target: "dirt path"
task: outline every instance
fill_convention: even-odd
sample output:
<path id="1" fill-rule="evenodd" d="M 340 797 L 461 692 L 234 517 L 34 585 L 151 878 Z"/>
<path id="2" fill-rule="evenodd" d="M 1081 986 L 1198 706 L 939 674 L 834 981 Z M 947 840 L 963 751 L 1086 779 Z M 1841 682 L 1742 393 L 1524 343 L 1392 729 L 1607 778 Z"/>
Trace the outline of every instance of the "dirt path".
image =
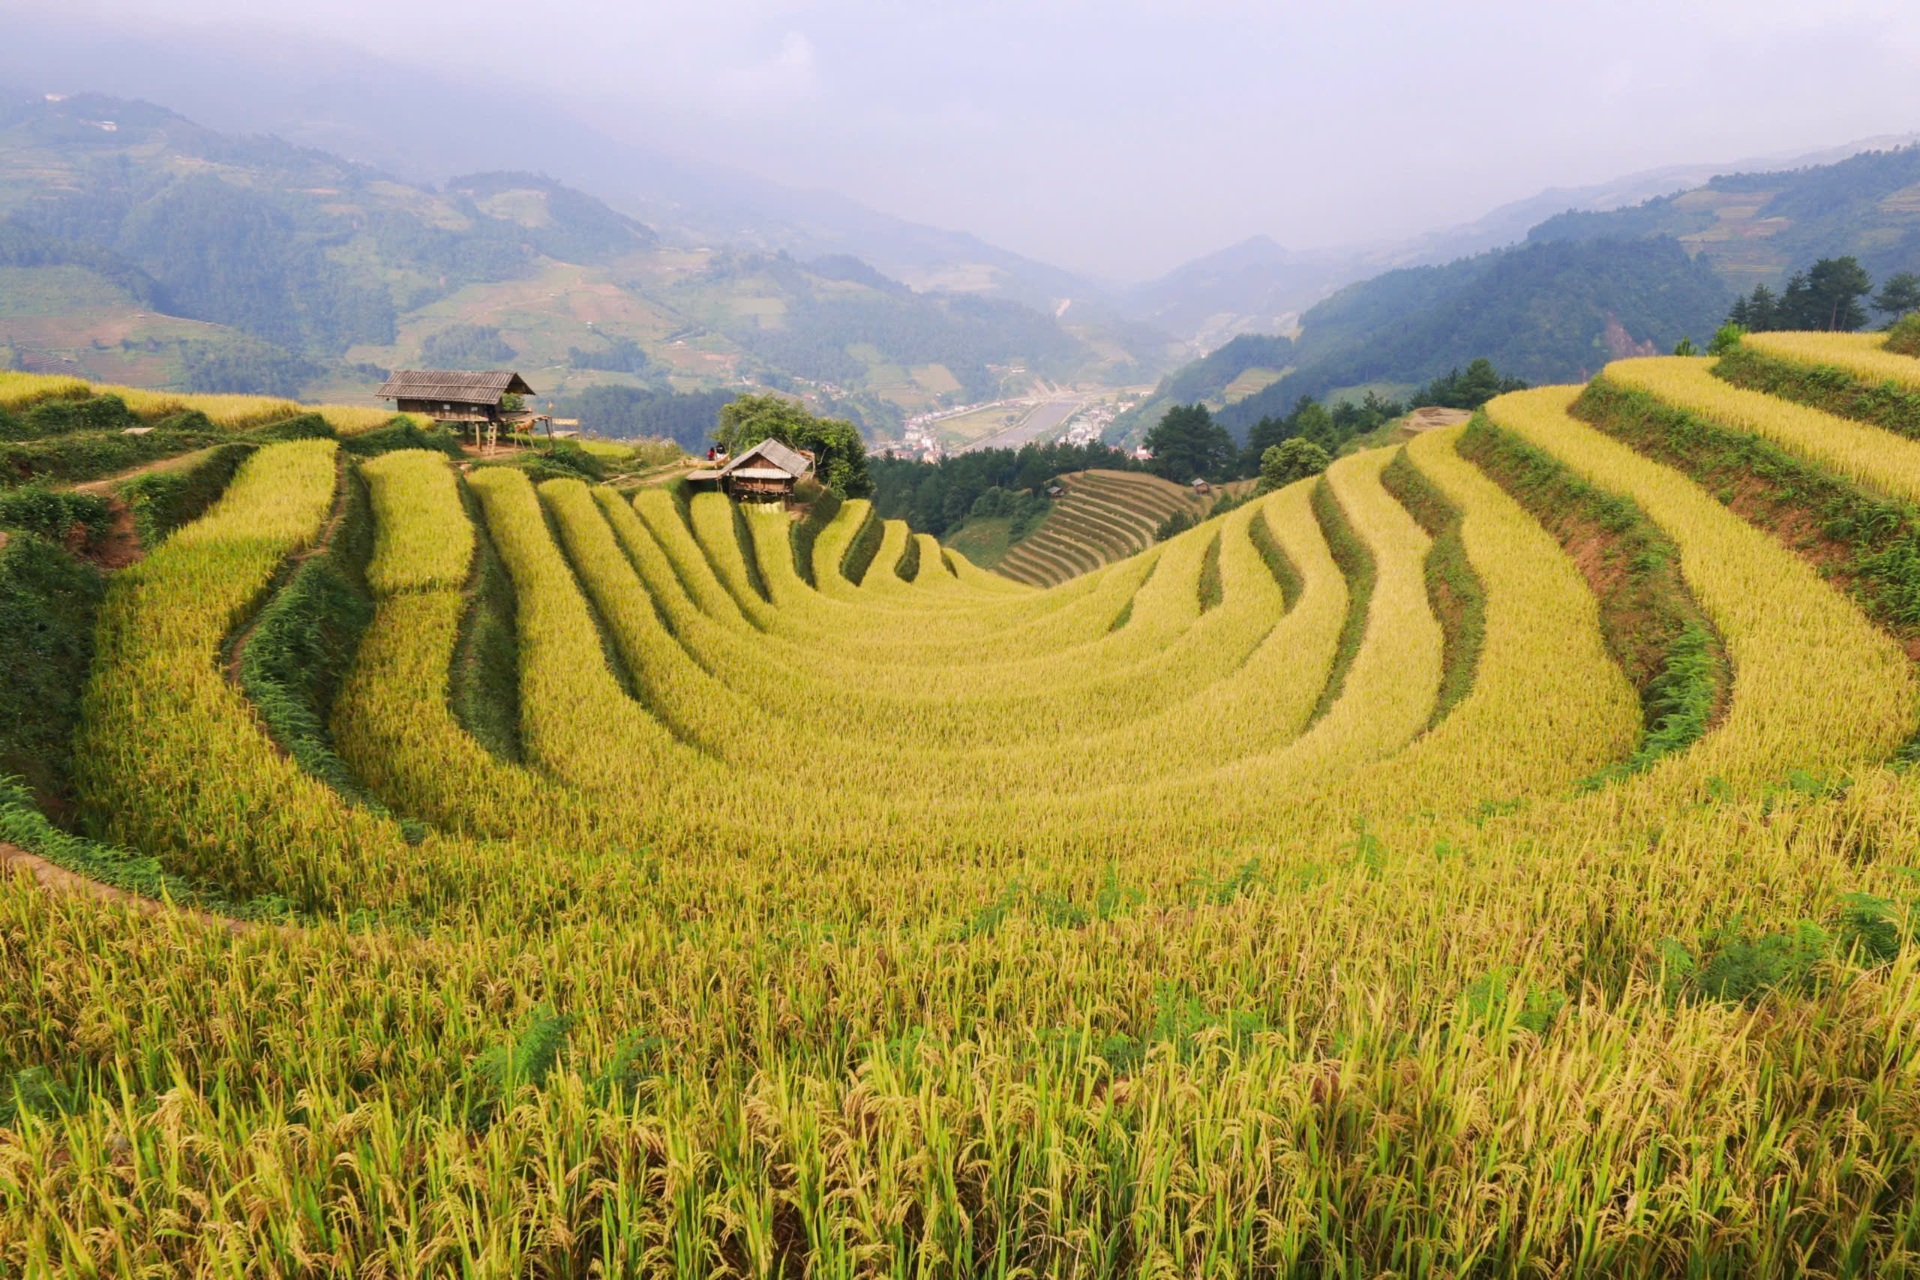
<path id="1" fill-rule="evenodd" d="M 131 508 L 117 496 L 108 499 L 113 522 L 106 535 L 89 545 L 83 547 L 76 552 L 103 569 L 110 571 L 124 568 L 144 558 L 145 552 Z"/>
<path id="2" fill-rule="evenodd" d="M 222 929 L 235 936 L 252 933 L 263 926 L 194 909 L 174 906 L 96 881 L 65 869 L 12 844 L 0 842 L 0 874 L 12 875 L 25 870 L 39 887 L 49 892 L 75 894 L 105 904 L 123 906 L 139 914 L 150 917 L 165 914 L 181 915 L 209 927 Z"/>
<path id="3" fill-rule="evenodd" d="M 667 483 L 691 469 L 678 461 L 658 467 L 609 477 L 604 483 L 613 486 L 632 485 L 638 487 L 652 487 Z"/>
<path id="4" fill-rule="evenodd" d="M 145 463 L 114 475 L 73 485 L 74 491 L 99 496 L 110 496 L 114 487 L 126 481 L 143 475 L 183 469 L 199 462 L 222 445 L 215 445 L 197 450 Z"/>

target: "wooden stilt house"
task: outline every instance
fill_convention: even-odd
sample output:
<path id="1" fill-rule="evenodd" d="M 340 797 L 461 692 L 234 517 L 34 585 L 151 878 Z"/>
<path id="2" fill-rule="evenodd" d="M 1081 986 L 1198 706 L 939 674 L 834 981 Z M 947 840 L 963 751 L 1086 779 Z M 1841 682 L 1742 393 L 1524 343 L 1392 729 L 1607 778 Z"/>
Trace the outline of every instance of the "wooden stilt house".
<path id="1" fill-rule="evenodd" d="M 776 439 L 768 439 L 747 449 L 721 467 L 700 469 L 687 473 L 686 480 L 697 488 L 716 488 L 739 501 L 782 501 L 792 498 L 797 481 L 812 472 L 815 459 L 810 451 L 795 449 Z"/>
<path id="2" fill-rule="evenodd" d="M 508 395 L 533 395 L 533 390 L 516 371 L 397 370 L 392 373 L 380 390 L 380 397 L 395 400 L 397 412 L 418 414 L 458 428 L 471 428 L 477 446 L 483 434 L 490 446 L 503 425 L 516 430 L 522 422 L 530 423 L 533 415 L 504 407 Z"/>

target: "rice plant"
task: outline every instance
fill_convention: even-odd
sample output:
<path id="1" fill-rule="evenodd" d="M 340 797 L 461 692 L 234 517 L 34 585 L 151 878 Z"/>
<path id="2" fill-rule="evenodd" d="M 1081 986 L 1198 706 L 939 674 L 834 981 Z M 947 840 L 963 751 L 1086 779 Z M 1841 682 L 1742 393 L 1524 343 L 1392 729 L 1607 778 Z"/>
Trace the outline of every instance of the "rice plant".
<path id="1" fill-rule="evenodd" d="M 1912 660 L 1792 543 L 1570 412 L 1577 387 L 1502 396 L 1481 422 L 1656 527 L 1733 674 L 1726 708 L 1641 769 L 1642 693 L 1604 642 L 1596 549 L 1554 536 L 1447 428 L 1366 453 L 1046 591 L 1009 582 L 851 501 L 798 537 L 786 512 L 454 464 L 422 449 L 361 461 L 335 439 L 262 444 L 212 505 L 107 583 L 74 758 L 86 842 L 0 795 L 0 1274 L 15 1275 L 1874 1275 L 1910 1272 L 1920 1241 L 1916 1130 L 1920 791 L 1893 758 L 1920 725 Z M 285 755 L 237 680 L 256 621 L 340 531 L 362 481 L 374 527 L 354 571 L 372 612 L 326 725 L 355 788 L 333 787 Z M 1616 364 L 1605 376 L 1774 441 L 1866 489 L 1902 493 L 1905 441 L 1662 361 Z M 470 733 L 455 705 L 467 636 L 510 615 L 521 760 Z M 1449 644 L 1431 582 L 1468 574 L 1480 596 L 1475 644 Z M 15 847 L 137 895 L 103 896 L 13 854 Z M 67 391 L 0 378 L 0 398 Z M 505 571 L 511 609 L 486 597 L 487 573 Z"/>

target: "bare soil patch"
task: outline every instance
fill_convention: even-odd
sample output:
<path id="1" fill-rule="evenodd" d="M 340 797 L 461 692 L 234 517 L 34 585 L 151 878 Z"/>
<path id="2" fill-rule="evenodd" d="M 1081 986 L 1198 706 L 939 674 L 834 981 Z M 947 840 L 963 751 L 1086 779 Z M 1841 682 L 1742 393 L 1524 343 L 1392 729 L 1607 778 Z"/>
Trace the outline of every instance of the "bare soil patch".
<path id="1" fill-rule="evenodd" d="M 1414 409 L 1403 420 L 1405 428 L 1414 433 L 1458 425 L 1469 420 L 1472 416 L 1471 411 L 1431 406 Z"/>

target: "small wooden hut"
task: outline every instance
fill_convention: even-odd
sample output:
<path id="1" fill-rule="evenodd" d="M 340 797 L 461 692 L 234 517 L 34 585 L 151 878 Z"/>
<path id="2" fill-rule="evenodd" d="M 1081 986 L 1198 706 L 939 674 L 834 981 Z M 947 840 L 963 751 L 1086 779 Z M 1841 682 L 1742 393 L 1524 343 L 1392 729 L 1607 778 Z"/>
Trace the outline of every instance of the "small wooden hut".
<path id="1" fill-rule="evenodd" d="M 505 409 L 504 402 L 508 395 L 533 395 L 533 390 L 516 371 L 395 370 L 389 377 L 378 393 L 383 398 L 395 400 L 397 412 L 419 414 L 440 423 L 472 428 L 477 445 L 484 431 L 490 444 L 504 423 L 512 427 L 531 424 L 532 414 Z"/>
<path id="2" fill-rule="evenodd" d="M 798 480 L 812 472 L 815 460 L 811 452 L 793 448 L 771 437 L 751 447 L 719 468 L 703 468 L 687 473 L 686 480 L 697 487 L 715 487 L 739 501 L 783 501 L 791 498 Z"/>

